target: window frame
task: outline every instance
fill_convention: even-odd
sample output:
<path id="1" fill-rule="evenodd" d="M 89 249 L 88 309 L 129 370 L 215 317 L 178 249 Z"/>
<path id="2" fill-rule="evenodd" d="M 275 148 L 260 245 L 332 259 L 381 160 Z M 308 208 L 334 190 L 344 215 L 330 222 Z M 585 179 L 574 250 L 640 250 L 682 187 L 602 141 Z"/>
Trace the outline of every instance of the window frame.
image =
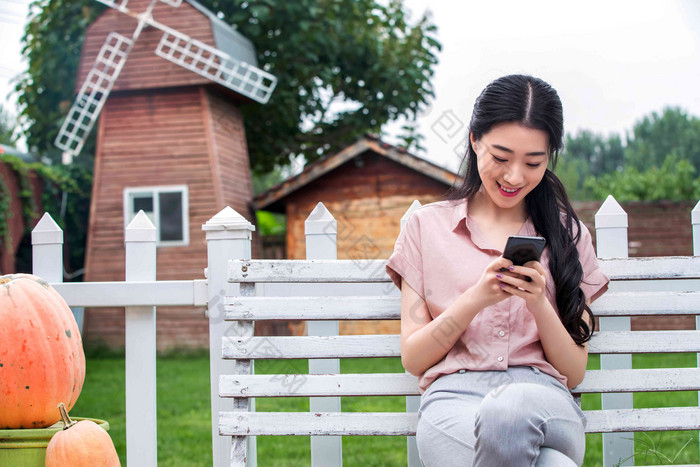
<path id="1" fill-rule="evenodd" d="M 163 185 L 161 186 L 143 186 L 125 187 L 123 191 L 123 205 L 124 225 L 125 229 L 137 213 L 133 211 L 133 200 L 136 195 L 151 194 L 153 201 L 153 222 L 156 228 L 157 234 L 156 246 L 160 247 L 189 246 L 190 241 L 189 228 L 189 191 L 187 185 Z M 160 208 L 159 193 L 168 193 L 179 192 L 182 197 L 182 218 L 183 240 L 171 240 L 161 241 L 160 218 Z"/>

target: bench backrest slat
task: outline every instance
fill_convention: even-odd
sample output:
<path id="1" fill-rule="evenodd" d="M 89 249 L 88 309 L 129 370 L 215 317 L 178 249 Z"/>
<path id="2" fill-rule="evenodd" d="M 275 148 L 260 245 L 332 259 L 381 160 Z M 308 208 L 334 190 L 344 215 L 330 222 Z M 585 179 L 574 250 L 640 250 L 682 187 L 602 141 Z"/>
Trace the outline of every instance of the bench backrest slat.
<path id="1" fill-rule="evenodd" d="M 338 374 L 316 375 L 297 374 L 281 375 L 221 375 L 220 380 L 219 392 L 222 397 L 271 397 L 362 396 L 419 395 L 417 377 L 407 373 L 376 373 L 374 374 Z"/>
<path id="2" fill-rule="evenodd" d="M 373 319 L 396 320 L 400 319 L 400 297 L 386 296 L 320 296 L 301 296 L 297 297 L 229 297 L 225 306 L 225 319 L 230 320 L 254 321 L 267 320 L 369 320 Z M 700 292 L 608 292 L 593 303 L 593 311 L 596 316 L 638 316 L 661 315 L 695 315 L 700 313 Z"/>
<path id="3" fill-rule="evenodd" d="M 251 282 L 260 283 L 273 282 L 296 283 L 340 283 L 355 282 L 359 283 L 386 282 L 390 280 L 385 270 L 386 260 L 229 260 L 228 269 L 228 281 L 233 282 Z M 696 279 L 700 278 L 700 256 L 690 257 L 619 258 L 599 260 L 601 270 L 612 280 L 633 280 Z"/>
<path id="4" fill-rule="evenodd" d="M 316 435 L 368 436 L 381 435 L 414 435 L 418 418 L 417 413 L 383 413 L 379 412 L 365 413 L 336 413 L 262 412 L 254 413 L 244 412 L 221 412 L 219 429 L 222 435 L 243 436 Z M 687 430 L 697 426 L 700 415 L 700 407 L 673 407 L 668 408 L 634 409 L 614 409 L 586 412 L 587 422 L 586 433 L 670 430 Z"/>
<path id="5" fill-rule="evenodd" d="M 419 395 L 417 384 L 417 377 L 407 373 L 378 373 L 374 374 L 339 374 L 317 375 L 294 374 L 250 375 L 224 375 L 220 376 L 219 393 L 222 397 L 305 397 L 366 396 L 396 396 Z M 673 368 L 668 369 L 600 370 L 588 370 L 582 383 L 571 391 L 576 394 L 588 393 L 617 392 L 680 391 L 700 390 L 700 368 Z"/>
<path id="6" fill-rule="evenodd" d="M 226 359 L 236 359 L 240 358 L 255 359 L 269 359 L 282 358 L 286 359 L 301 358 L 355 358 L 378 357 L 400 357 L 400 335 L 345 335 L 343 336 L 269 336 L 248 338 L 224 337 L 222 355 Z"/>
<path id="7" fill-rule="evenodd" d="M 400 335 L 344 335 L 342 336 L 275 336 L 253 337 L 224 337 L 222 356 L 227 359 L 241 359 L 348 358 L 385 357 L 400 357 Z M 700 331 L 605 331 L 595 333 L 588 345 L 590 354 L 655 353 L 700 352 Z"/>
<path id="8" fill-rule="evenodd" d="M 251 413 L 221 412 L 220 417 L 220 433 L 224 435 L 268 435 L 272 436 L 285 435 L 311 436 L 318 435 L 369 436 L 382 435 L 389 436 L 414 435 L 418 420 L 417 413 L 374 412 L 338 413 L 265 412 Z"/>
<path id="9" fill-rule="evenodd" d="M 586 411 L 587 424 L 586 429 L 587 433 L 610 432 L 651 431 L 683 430 L 697 429 L 700 418 L 700 407 L 673 407 L 671 408 L 629 409 L 612 409 L 597 411 Z"/>
<path id="10" fill-rule="evenodd" d="M 665 368 L 663 369 L 627 369 L 605 370 L 588 370 L 583 381 L 571 391 L 576 394 L 610 392 L 640 392 L 700 390 L 700 368 Z"/>
<path id="11" fill-rule="evenodd" d="M 400 319 L 400 298 L 389 296 L 358 296 L 336 297 L 305 297 L 256 297 L 252 298 L 234 297 L 230 298 L 225 306 L 225 320 L 254 320 L 277 319 L 313 320 L 331 320 Z"/>
<path id="12" fill-rule="evenodd" d="M 252 261 L 244 260 L 229 260 L 228 273 L 230 282 L 246 282 L 265 283 L 272 282 L 295 283 L 359 283 L 386 282 L 390 280 L 385 271 L 386 260 L 256 260 Z"/>
<path id="13" fill-rule="evenodd" d="M 700 352 L 700 332 L 696 331 L 603 331 L 595 333 L 589 344 L 589 354 L 617 354 L 640 353 L 667 353 Z"/>

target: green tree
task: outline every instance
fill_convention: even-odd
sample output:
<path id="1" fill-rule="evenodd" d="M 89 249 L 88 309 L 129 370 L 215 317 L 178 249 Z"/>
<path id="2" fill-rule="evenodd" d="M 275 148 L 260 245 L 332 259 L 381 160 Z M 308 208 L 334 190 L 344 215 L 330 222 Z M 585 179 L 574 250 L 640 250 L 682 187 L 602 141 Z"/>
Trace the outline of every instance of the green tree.
<path id="1" fill-rule="evenodd" d="M 689 160 L 696 170 L 700 170 L 700 119 L 690 115 L 678 107 L 666 107 L 661 113 L 653 112 L 636 123 L 627 138 L 628 142 L 625 151 L 625 167 L 630 166 L 640 171 L 645 171 L 654 166 L 661 167 L 669 154 L 673 154 L 679 158 Z"/>
<path id="2" fill-rule="evenodd" d="M 15 132 L 16 126 L 14 120 L 4 108 L 1 104 L 0 106 L 0 144 L 12 146 L 16 143 L 17 137 Z"/>
<path id="3" fill-rule="evenodd" d="M 86 28 L 106 7 L 92 0 L 35 0 L 29 8 L 36 13 L 26 25 L 22 52 L 28 63 L 28 69 L 22 76 L 16 87 L 23 123 L 23 130 L 30 150 L 45 155 L 55 162 L 61 162 L 60 151 L 53 144 L 61 125 L 74 97 L 73 93 L 80 57 L 81 48 Z M 94 134 L 76 162 L 91 169 L 94 152 Z"/>
<path id="4" fill-rule="evenodd" d="M 620 136 L 614 133 L 607 137 L 600 134 L 596 134 L 589 130 L 581 130 L 573 136 L 567 133 L 564 151 L 563 150 L 561 159 L 571 159 L 584 161 L 589 175 L 597 176 L 619 170 L 622 168 L 624 157 L 624 148 Z"/>
<path id="5" fill-rule="evenodd" d="M 254 42 L 261 67 L 278 77 L 278 85 L 267 105 L 249 103 L 242 106 L 245 122 L 252 168 L 259 173 L 270 170 L 276 165 L 287 165 L 291 156 L 303 154 L 309 162 L 341 148 L 368 131 L 379 132 L 383 124 L 402 116 L 412 120 L 434 94 L 430 82 L 441 46 L 435 37 L 436 29 L 429 16 L 421 17 L 414 26 L 408 24 L 402 0 L 297 0 L 289 2 L 270 2 L 266 0 L 199 0 L 203 4 Z M 41 152 L 57 154 L 52 143 L 71 102 L 80 52 L 86 28 L 104 8 L 93 0 L 37 0 L 32 6 L 39 11 L 28 23 L 23 41 L 29 68 L 17 87 L 29 146 Z M 90 146 L 85 146 L 83 159 L 90 160 Z"/>
<path id="6" fill-rule="evenodd" d="M 659 168 L 653 166 L 642 172 L 632 166 L 627 167 L 622 171 L 605 174 L 599 177 L 590 177 L 584 184 L 587 189 L 591 190 L 595 199 L 603 199 L 611 194 L 619 201 L 643 201 L 666 200 L 672 201 L 687 200 L 697 200 L 700 196 L 700 179 L 695 177 L 696 170 L 690 162 L 675 154 L 669 154 Z"/>
<path id="7" fill-rule="evenodd" d="M 570 199 L 580 201 L 590 199 L 592 195 L 591 190 L 585 186 L 585 182 L 590 174 L 588 163 L 584 159 L 560 157 L 558 161 L 555 173 L 564 185 Z"/>
<path id="8" fill-rule="evenodd" d="M 286 216 L 283 214 L 274 213 L 267 211 L 258 210 L 256 214 L 258 231 L 262 236 L 283 234 L 286 230 Z M 254 194 L 256 195 L 267 190 L 280 183 L 288 176 L 287 170 L 277 165 L 273 169 L 266 173 L 259 174 L 253 173 L 252 178 Z"/>

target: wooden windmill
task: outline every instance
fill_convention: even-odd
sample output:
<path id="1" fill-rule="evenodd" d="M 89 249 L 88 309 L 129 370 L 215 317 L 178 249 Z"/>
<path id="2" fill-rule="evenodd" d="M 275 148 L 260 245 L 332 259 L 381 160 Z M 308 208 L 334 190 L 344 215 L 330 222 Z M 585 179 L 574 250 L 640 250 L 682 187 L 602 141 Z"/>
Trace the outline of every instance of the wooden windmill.
<path id="1" fill-rule="evenodd" d="M 77 96 L 57 140 L 67 160 L 78 154 L 93 124 L 97 121 L 97 141 L 85 268 L 85 281 L 124 280 L 124 228 L 139 210 L 143 209 L 158 229 L 158 280 L 172 280 L 202 277 L 206 261 L 206 245 L 201 227 L 212 215 L 228 205 L 255 224 L 254 214 L 250 208 L 253 192 L 243 120 L 239 106 L 244 101 L 267 102 L 276 83 L 275 77 L 257 67 L 256 53 L 251 42 L 194 0 L 99 0 L 110 6 L 87 28 L 76 85 Z M 204 347 L 208 345 L 208 327 L 202 310 L 169 308 L 158 308 L 158 344 L 161 349 L 177 346 Z M 86 341 L 102 341 L 113 347 L 123 346 L 123 309 L 87 309 L 83 335 Z M 261 255 L 260 242 L 254 233 L 253 257 Z"/>
<path id="2" fill-rule="evenodd" d="M 103 44 L 91 70 L 84 81 L 55 141 L 56 146 L 64 151 L 64 163 L 68 163 L 79 153 L 120 73 L 135 42 L 147 24 L 164 32 L 154 52 L 161 57 L 263 104 L 267 102 L 276 84 L 276 77 L 244 61 L 238 60 L 227 53 L 155 20 L 152 12 L 158 0 L 150 0 L 147 9 L 140 13 L 127 7 L 128 1 L 97 0 L 102 3 L 137 20 L 138 23 L 130 38 L 116 32 L 111 32 Z M 182 0 L 159 0 L 168 5 L 177 8 L 182 4 Z"/>

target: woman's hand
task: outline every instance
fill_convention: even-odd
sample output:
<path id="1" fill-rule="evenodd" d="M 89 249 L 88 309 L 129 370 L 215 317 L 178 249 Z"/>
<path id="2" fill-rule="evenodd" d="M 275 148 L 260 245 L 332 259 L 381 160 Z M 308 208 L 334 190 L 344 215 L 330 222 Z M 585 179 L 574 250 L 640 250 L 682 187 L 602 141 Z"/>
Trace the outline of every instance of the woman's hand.
<path id="1" fill-rule="evenodd" d="M 510 267 L 514 267 L 512 261 L 500 257 L 487 266 L 478 282 L 464 293 L 472 295 L 482 309 L 495 304 L 511 296 L 511 295 L 502 285 L 503 271 Z"/>
<path id="2" fill-rule="evenodd" d="M 546 293 L 546 273 L 540 262 L 536 261 L 531 261 L 522 266 L 517 266 L 511 265 L 506 267 L 507 271 L 499 272 L 496 276 L 500 282 L 499 287 L 509 294 L 523 298 L 526 302 L 528 310 L 535 315 L 548 304 Z"/>

